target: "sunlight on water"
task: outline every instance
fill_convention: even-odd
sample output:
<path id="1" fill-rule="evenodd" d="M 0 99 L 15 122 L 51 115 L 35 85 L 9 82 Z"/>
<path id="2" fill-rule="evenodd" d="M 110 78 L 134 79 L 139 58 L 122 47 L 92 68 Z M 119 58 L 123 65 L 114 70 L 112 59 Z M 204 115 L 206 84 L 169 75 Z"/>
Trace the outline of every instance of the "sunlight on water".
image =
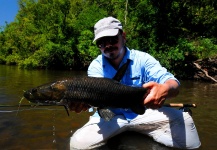
<path id="1" fill-rule="evenodd" d="M 68 116 L 64 108 L 59 106 L 52 106 L 22 107 L 18 108 L 20 100 L 23 96 L 23 91 L 28 89 L 48 82 L 67 77 L 80 76 L 85 76 L 87 72 L 60 71 L 38 70 L 21 70 L 14 66 L 4 66 L 0 65 L 0 99 L 1 105 L 16 105 L 16 107 L 0 107 L 0 145 L 1 149 L 60 149 L 69 150 L 69 141 L 71 136 L 76 130 L 84 125 L 88 121 L 89 117 L 92 113 L 84 112 L 77 114 L 73 112 L 69 112 L 71 116 Z M 216 101 L 217 93 L 216 91 L 217 85 L 213 84 L 188 81 L 181 81 L 181 88 L 179 96 L 175 99 L 167 100 L 167 102 L 197 103 L 198 108 L 192 108 L 194 120 L 202 143 L 201 150 L 212 150 L 216 148 L 217 144 L 217 118 L 216 120 L 217 113 L 216 109 L 217 105 Z M 112 149 L 120 149 L 129 150 L 134 149 L 141 150 L 148 149 L 166 150 L 171 149 L 155 142 L 148 137 L 135 133 L 127 132 L 114 137 L 103 149 L 109 150 Z M 24 99 L 21 105 L 30 105 L 29 102 Z"/>
<path id="2" fill-rule="evenodd" d="M 53 143 L 56 143 L 56 136 L 55 138 L 56 133 L 54 132 L 56 132 L 55 128 L 55 124 L 56 120 L 55 121 L 56 117 L 56 113 L 57 112 L 53 111 L 53 136 L 54 140 L 53 138 Z"/>

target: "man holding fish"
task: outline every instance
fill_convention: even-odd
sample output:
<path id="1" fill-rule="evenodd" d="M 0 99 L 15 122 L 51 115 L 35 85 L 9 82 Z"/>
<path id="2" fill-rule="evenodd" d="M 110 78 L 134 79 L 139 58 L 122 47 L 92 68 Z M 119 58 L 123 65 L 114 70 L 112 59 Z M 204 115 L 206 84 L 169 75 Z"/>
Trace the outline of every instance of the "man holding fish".
<path id="1" fill-rule="evenodd" d="M 130 60 L 130 62 L 125 73 L 120 82 L 126 85 L 145 88 L 149 90 L 144 96 L 144 107 L 146 107 L 145 113 L 141 115 L 134 113 L 131 109 L 115 108 L 107 109 L 115 114 L 111 120 L 107 121 L 99 116 L 98 112 L 95 113 L 84 126 L 76 131 L 70 139 L 70 149 L 92 149 L 104 145 L 108 139 L 120 133 L 128 130 L 137 132 L 148 135 L 158 142 L 167 146 L 184 149 L 192 149 L 197 148 L 201 145 L 195 125 L 192 118 L 188 113 L 177 109 L 166 107 L 162 107 L 165 101 L 170 98 L 177 96 L 179 92 L 179 81 L 163 67 L 160 64 L 157 60 L 147 53 L 136 50 L 131 50 L 125 46 L 126 42 L 126 35 L 123 29 L 121 22 L 115 18 L 111 17 L 106 17 L 97 22 L 94 27 L 94 32 L 95 36 L 94 41 L 100 50 L 102 54 L 92 61 L 88 69 L 88 76 L 93 77 L 113 78 L 116 74 L 121 66 Z M 78 113 L 85 110 L 89 109 L 89 105 L 82 103 L 70 103 L 70 109 Z"/>

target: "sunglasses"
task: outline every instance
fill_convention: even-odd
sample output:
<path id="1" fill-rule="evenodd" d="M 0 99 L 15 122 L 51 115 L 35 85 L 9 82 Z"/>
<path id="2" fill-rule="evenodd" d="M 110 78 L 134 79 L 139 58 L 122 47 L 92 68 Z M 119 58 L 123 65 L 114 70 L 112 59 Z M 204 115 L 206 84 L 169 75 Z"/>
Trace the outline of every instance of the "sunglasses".
<path id="1" fill-rule="evenodd" d="M 113 36 L 100 38 L 100 39 L 96 41 L 96 44 L 98 48 L 104 48 L 107 46 L 105 45 L 109 43 L 111 45 L 117 44 L 118 42 L 118 34 L 117 36 Z"/>

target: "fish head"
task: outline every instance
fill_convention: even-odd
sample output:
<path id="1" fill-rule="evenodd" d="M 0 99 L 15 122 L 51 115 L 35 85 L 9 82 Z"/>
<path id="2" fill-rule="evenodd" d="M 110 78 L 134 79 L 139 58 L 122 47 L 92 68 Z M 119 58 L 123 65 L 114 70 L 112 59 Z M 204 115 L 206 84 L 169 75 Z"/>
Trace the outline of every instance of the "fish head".
<path id="1" fill-rule="evenodd" d="M 61 101 L 63 98 L 65 94 L 66 88 L 62 81 L 58 81 L 51 83 L 42 85 L 35 88 L 30 89 L 24 92 L 24 97 L 31 102 L 35 103 L 52 104 L 56 104 L 56 103 Z"/>

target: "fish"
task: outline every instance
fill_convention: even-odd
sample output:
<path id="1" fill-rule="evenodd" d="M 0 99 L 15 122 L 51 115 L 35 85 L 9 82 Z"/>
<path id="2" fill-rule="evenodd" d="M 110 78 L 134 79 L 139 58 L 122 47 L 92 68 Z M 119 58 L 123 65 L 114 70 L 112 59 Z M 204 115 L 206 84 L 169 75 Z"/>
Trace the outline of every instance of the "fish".
<path id="1" fill-rule="evenodd" d="M 100 109 L 105 108 L 119 108 L 132 109 L 132 111 L 138 114 L 144 114 L 145 110 L 143 102 L 144 100 L 144 96 L 147 92 L 147 88 L 138 87 L 134 87 L 122 84 L 119 82 L 112 79 L 107 78 L 85 77 L 73 77 L 75 78 L 70 78 L 62 80 L 59 80 L 39 86 L 31 89 L 24 92 L 24 97 L 29 101 L 33 103 L 45 104 L 58 105 L 67 105 L 69 101 L 84 103 L 88 104 L 88 105 L 96 107 Z"/>
<path id="2" fill-rule="evenodd" d="M 113 79 L 108 78 L 90 77 L 73 77 L 55 81 L 41 85 L 31 89 L 25 91 L 23 96 L 29 101 L 33 103 L 48 105 L 62 105 L 67 109 L 69 101 L 81 103 L 85 103 L 91 107 L 97 107 L 97 110 L 100 116 L 108 122 L 115 114 L 107 108 L 118 108 L 131 109 L 134 113 L 139 114 L 145 114 L 145 108 L 143 103 L 144 97 L 148 91 L 146 88 L 138 87 L 134 87 L 120 83 L 120 81 L 129 64 L 129 61 L 121 67 L 117 72 Z"/>

